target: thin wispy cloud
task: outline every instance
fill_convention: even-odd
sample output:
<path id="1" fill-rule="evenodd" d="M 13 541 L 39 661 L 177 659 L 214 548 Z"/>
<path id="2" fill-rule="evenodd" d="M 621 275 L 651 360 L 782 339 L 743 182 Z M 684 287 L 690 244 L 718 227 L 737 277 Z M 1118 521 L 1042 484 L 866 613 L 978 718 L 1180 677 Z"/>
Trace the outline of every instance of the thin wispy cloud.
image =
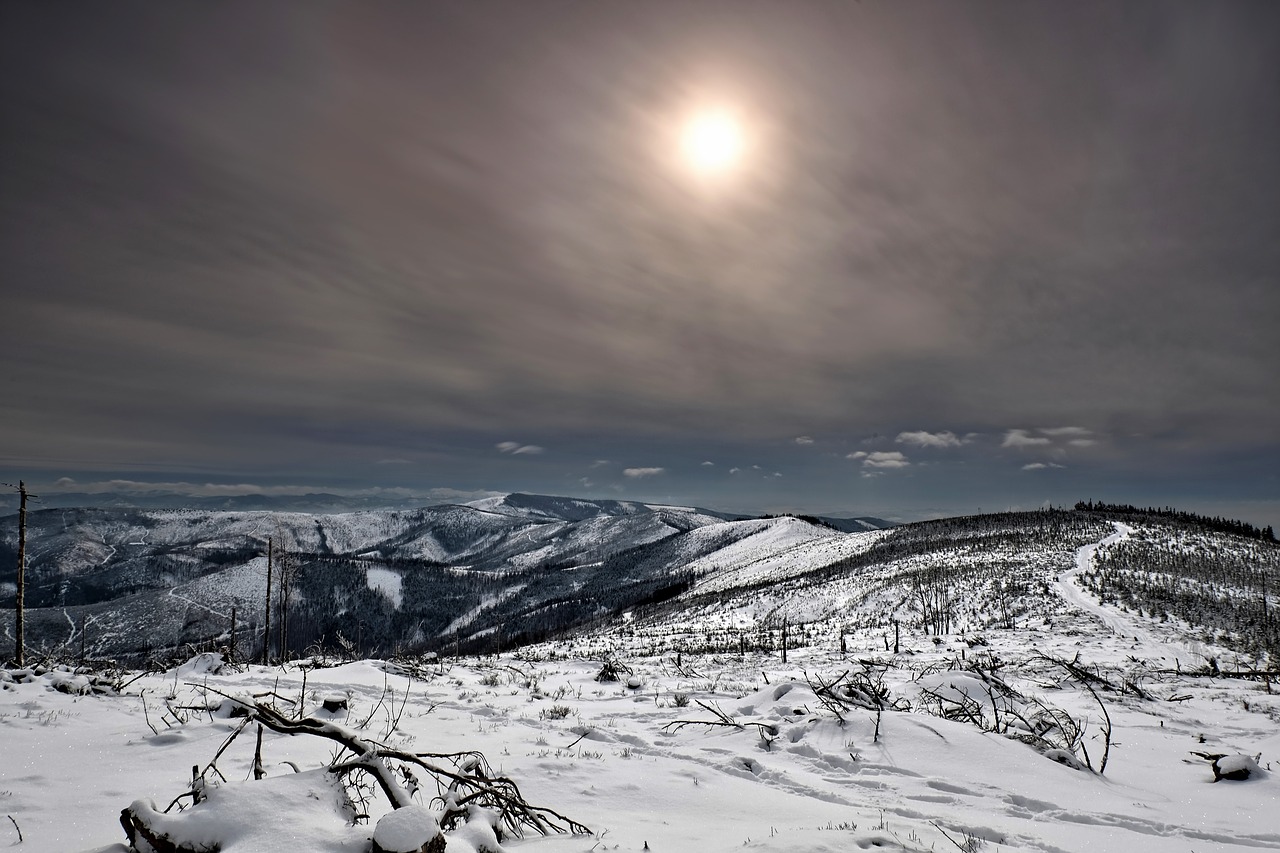
<path id="1" fill-rule="evenodd" d="M 499 495 L 505 493 L 486 489 L 471 490 L 442 487 L 426 489 L 415 489 L 404 487 L 351 487 L 317 484 L 207 483 L 180 481 L 143 481 L 118 478 L 106 480 L 82 482 L 70 477 L 61 477 L 53 483 L 50 492 L 97 494 L 139 495 L 153 493 L 170 493 L 195 497 L 228 497 L 248 495 L 261 495 L 271 497 L 298 497 L 317 494 L 324 494 L 356 498 L 420 499 L 425 503 L 472 500 Z"/>
<path id="2" fill-rule="evenodd" d="M 925 431 L 910 431 L 899 433 L 894 442 L 912 445 L 924 448 L 939 448 L 958 447 L 963 444 L 963 440 L 950 431 L 932 433 Z"/>
<path id="3" fill-rule="evenodd" d="M 505 454 L 520 455 L 535 455 L 545 453 L 545 448 L 535 445 L 527 444 L 523 444 L 513 441 L 504 441 L 495 445 L 496 449 Z"/>
<path id="4" fill-rule="evenodd" d="M 803 446 L 811 445 L 815 443 L 814 439 L 809 436 L 805 435 L 794 438 L 794 443 Z"/>
<path id="5" fill-rule="evenodd" d="M 1011 429 L 1006 432 L 1001 446 L 1005 448 L 1015 448 L 1038 447 L 1052 444 L 1052 440 L 1044 436 L 1033 436 L 1029 430 L 1023 429 Z"/>
<path id="6" fill-rule="evenodd" d="M 624 469 L 623 473 L 626 477 L 633 478 L 643 478 L 664 474 L 665 468 L 661 467 L 633 467 Z"/>

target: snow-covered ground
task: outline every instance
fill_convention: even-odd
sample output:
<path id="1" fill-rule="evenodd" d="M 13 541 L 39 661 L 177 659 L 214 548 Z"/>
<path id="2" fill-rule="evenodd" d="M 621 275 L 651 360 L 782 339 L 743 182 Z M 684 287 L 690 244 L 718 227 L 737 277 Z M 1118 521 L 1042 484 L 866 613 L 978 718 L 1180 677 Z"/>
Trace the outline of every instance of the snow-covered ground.
<path id="1" fill-rule="evenodd" d="M 340 723 L 403 751 L 441 753 L 479 749 L 497 772 L 514 780 L 530 803 L 549 807 L 590 827 L 592 835 L 507 838 L 500 849 L 541 853 L 601 851 L 827 853 L 862 850 L 1075 852 L 1255 851 L 1280 849 L 1280 763 L 1280 700 L 1262 682 L 1165 672 L 1169 638 L 1133 614 L 1120 618 L 1078 590 L 1068 571 L 1053 592 L 1065 598 L 1050 625 L 1020 619 L 1019 627 L 938 638 L 904 629 L 900 654 L 886 653 L 880 633 L 852 633 L 842 655 L 835 637 L 789 653 L 786 665 L 777 652 L 642 655 L 654 645 L 644 625 L 526 649 L 518 655 L 417 663 L 412 672 L 402 664 L 362 661 L 322 668 L 248 666 L 210 673 L 207 661 L 133 681 L 120 695 L 76 695 L 86 680 L 57 672 L 6 682 L 0 690 L 0 845 L 23 851 L 124 851 L 120 811 L 141 798 L 163 808 L 190 787 L 192 765 L 207 766 L 240 720 L 188 709 L 218 704 L 219 695 L 275 694 L 278 708 Z M 253 740 L 246 731 L 216 761 L 227 781 L 207 803 L 171 819 L 198 837 L 221 838 L 225 853 L 285 850 L 368 851 L 374 822 L 348 827 L 325 802 L 324 775 L 305 772 L 328 764 L 333 745 L 318 738 L 265 735 L 262 750 L 269 778 L 252 781 Z M 991 697 L 992 674 L 1015 691 L 1020 709 L 1042 702 L 1085 724 L 1084 744 L 1096 769 L 1105 747 L 1104 717 L 1090 692 L 1036 654 L 1077 661 L 1120 689 L 1093 685 L 1113 725 L 1106 774 L 1071 768 L 1023 741 L 926 710 L 928 695 Z M 872 661 L 891 699 L 912 703 L 912 710 L 842 710 L 843 724 L 813 688 Z M 1194 753 L 1257 756 L 1260 772 L 1245 782 L 1216 781 L 1208 761 Z M 485 846 L 481 832 L 465 826 L 449 838 L 449 853 L 469 853 Z M 607 653 L 629 668 L 635 684 L 595 681 Z M 349 710 L 329 714 L 319 704 L 334 693 L 349 695 Z M 1093 550 L 1079 550 L 1076 565 L 1086 569 Z M 390 807 L 383 801 L 369 808 L 374 820 Z"/>

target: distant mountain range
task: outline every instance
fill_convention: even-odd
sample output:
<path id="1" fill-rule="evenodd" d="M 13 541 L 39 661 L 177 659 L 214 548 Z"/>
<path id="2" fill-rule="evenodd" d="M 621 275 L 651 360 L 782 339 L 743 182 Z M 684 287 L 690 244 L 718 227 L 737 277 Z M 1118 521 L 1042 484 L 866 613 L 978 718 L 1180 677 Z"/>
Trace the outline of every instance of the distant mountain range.
<path id="1" fill-rule="evenodd" d="M 250 494 L 215 496 L 198 496 L 163 490 L 141 492 L 73 492 L 41 493 L 38 507 L 47 508 L 86 508 L 186 509 L 250 511 L 254 510 L 332 513 L 380 509 L 410 509 L 422 506 L 423 500 L 416 498 L 395 498 L 384 496 L 347 496 L 325 493 L 311 493 L 299 495 L 276 495 Z M 0 511 L 18 511 L 19 498 L 16 492 L 0 492 Z"/>
<path id="2" fill-rule="evenodd" d="M 325 514 L 380 510 L 407 510 L 421 508 L 424 502 L 419 498 L 396 498 L 384 496 L 348 496 L 325 493 L 310 493 L 299 495 L 246 494 L 218 496 L 197 496 L 162 490 L 142 492 L 66 492 L 43 494 L 30 508 L 59 508 L 186 509 L 213 511 L 258 511 L 320 513 Z M 847 532 L 890 527 L 896 523 L 872 516 L 850 517 L 820 516 L 822 521 Z M 551 507 L 557 502 L 566 507 L 578 499 L 515 494 L 474 501 L 466 505 L 481 506 L 494 501 L 512 508 L 523 501 L 540 501 Z M 0 512 L 18 512 L 19 500 L 17 492 L 0 492 Z M 727 519 L 746 519 L 754 516 L 701 510 L 707 514 Z M 598 507 L 621 507 L 629 502 L 603 500 L 587 501 Z"/>
<path id="3" fill-rule="evenodd" d="M 153 509 L 133 507 L 43 507 L 29 511 L 26 592 L 28 643 L 36 647 L 135 660 L 204 642 L 230 643 L 234 610 L 236 639 L 242 653 L 257 642 L 265 625 L 268 545 L 273 550 L 273 646 L 297 652 L 316 644 L 353 643 L 371 652 L 440 646 L 479 648 L 564 630 L 641 603 L 678 594 L 713 565 L 715 552 L 750 540 L 783 543 L 843 538 L 842 530 L 879 530 L 891 524 L 877 518 L 843 519 L 751 518 L 704 509 L 620 501 L 513 494 L 465 504 L 334 513 L 228 508 Z M 16 565 L 17 518 L 0 518 L 0 566 Z M 9 625 L 16 586 L 0 571 L 0 596 Z M 288 587 L 287 619 L 280 602 L 282 574 Z"/>
<path id="4" fill-rule="evenodd" d="M 874 518 L 748 517 L 693 507 L 511 493 L 466 504 L 334 513 L 196 508 L 46 507 L 28 512 L 27 643 L 32 652 L 138 662 L 182 656 L 194 648 L 231 647 L 242 657 L 262 655 L 271 554 L 271 656 L 317 648 L 384 656 L 398 651 L 487 652 L 548 638 L 643 624 L 672 632 L 697 623 L 702 641 L 722 650 L 736 647 L 744 631 L 790 624 L 884 631 L 894 622 L 933 634 L 1011 626 L 1033 618 L 1051 623 L 1063 603 L 1050 586 L 1075 565 L 1077 550 L 1114 532 L 1115 511 L 1077 508 L 944 519 L 899 526 Z M 1263 595 L 1280 587 L 1280 546 L 1215 528 L 1203 520 L 1130 512 L 1123 520 L 1135 532 L 1080 582 L 1101 596 L 1149 611 L 1171 613 L 1228 644 L 1280 646 L 1280 629 Z M 0 568 L 0 633 L 11 643 L 15 588 L 10 570 Z M 16 566 L 17 518 L 0 517 L 0 567 Z"/>

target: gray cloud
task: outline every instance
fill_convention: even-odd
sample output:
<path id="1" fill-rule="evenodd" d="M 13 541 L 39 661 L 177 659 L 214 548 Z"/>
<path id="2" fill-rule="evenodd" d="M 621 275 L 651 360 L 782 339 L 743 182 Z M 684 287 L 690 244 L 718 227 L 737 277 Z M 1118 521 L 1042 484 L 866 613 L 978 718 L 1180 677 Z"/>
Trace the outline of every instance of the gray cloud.
<path id="1" fill-rule="evenodd" d="M 655 476 L 664 473 L 665 469 L 661 467 L 634 467 L 624 469 L 623 474 L 629 478 L 641 478 Z"/>
<path id="2" fill-rule="evenodd" d="M 535 445 L 528 445 L 513 441 L 503 441 L 494 446 L 502 453 L 508 453 L 514 455 L 536 455 L 545 452 L 545 448 Z"/>
<path id="3" fill-rule="evenodd" d="M 1064 426 L 1066 427 L 1042 428 L 1038 431 L 1045 435 L 1056 438 L 1075 438 L 1086 437 L 1092 435 L 1093 431 L 1082 427 L 1074 426 Z"/>
<path id="4" fill-rule="evenodd" d="M 1001 447 L 1023 448 L 1028 447 L 1044 446 L 1052 444 L 1052 439 L 1042 436 L 1034 436 L 1026 429 L 1011 429 L 1006 432 Z"/>
<path id="5" fill-rule="evenodd" d="M 937 448 L 958 447 L 964 442 L 949 430 L 935 433 L 930 433 L 926 431 L 907 431 L 899 433 L 895 440 L 898 443 L 904 443 L 922 447 L 933 447 Z"/>
<path id="6" fill-rule="evenodd" d="M 81 482 L 69 477 L 61 477 L 45 491 L 96 494 L 116 493 L 125 494 L 164 492 L 202 497 L 217 497 L 253 494 L 272 496 L 298 496 L 321 493 L 352 497 L 383 497 L 391 499 L 418 498 L 432 502 L 451 500 L 472 500 L 499 494 L 488 490 L 461 490 L 445 488 L 425 489 L 366 487 L 262 484 L 242 482 L 230 483 L 207 483 L 179 481 L 147 481 L 120 479 Z"/>
<path id="7" fill-rule="evenodd" d="M 682 459 L 662 482 L 676 484 L 704 458 L 772 458 L 797 437 L 878 434 L 976 470 L 993 448 L 957 436 L 997 435 L 1004 449 L 1058 448 L 1147 483 L 1247 502 L 1275 490 L 1259 473 L 1280 451 L 1280 388 L 1273 380 L 1280 309 L 1279 83 L 1280 11 L 1268 4 L 938 5 L 922 16 L 894 4 L 791 3 L 742 13 L 739 4 L 595 4 L 546 9 L 497 4 L 344 7 L 320 25 L 297 5 L 79 8 L 74 25 L 41 3 L 14 6 L 0 35 L 0 104 L 16 132 L 0 141 L 7 179 L 0 203 L 4 339 L 12 352 L 0 405 L 0 466 L 13 470 L 133 479 L 382 483 L 388 477 L 529 490 L 567 481 L 597 458 Z M 709 193 L 673 166 L 666 145 L 682 111 L 709 92 L 747 115 L 754 153 L 736 182 Z M 970 489 L 974 480 L 923 480 L 917 502 Z M 539 457 L 517 467 L 490 449 L 517 434 L 509 453 Z M 789 499 L 825 482 L 815 459 Z M 957 433 L 919 431 L 919 424 L 950 424 Z M 1073 425 L 1009 430 L 1009 423 Z"/>
<path id="8" fill-rule="evenodd" d="M 881 451 L 867 452 L 860 451 L 848 454 L 846 458 L 860 460 L 864 468 L 885 469 L 893 469 L 906 467 L 911 464 L 903 453 L 896 451 Z"/>

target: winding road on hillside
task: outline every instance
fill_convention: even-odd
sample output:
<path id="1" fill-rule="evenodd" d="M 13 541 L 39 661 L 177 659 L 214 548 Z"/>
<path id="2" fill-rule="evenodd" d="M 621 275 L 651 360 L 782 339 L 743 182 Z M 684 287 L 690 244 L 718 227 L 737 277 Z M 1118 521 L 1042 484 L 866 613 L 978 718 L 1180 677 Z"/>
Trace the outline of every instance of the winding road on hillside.
<path id="1" fill-rule="evenodd" d="M 1166 657 L 1170 661 L 1188 657 L 1189 648 L 1173 645 L 1157 637 L 1133 619 L 1113 608 L 1102 605 L 1078 585 L 1076 578 L 1082 572 L 1093 568 L 1097 550 L 1103 546 L 1108 546 L 1128 538 L 1134 529 L 1120 522 L 1112 522 L 1115 532 L 1096 543 L 1085 545 L 1077 550 L 1075 566 L 1061 574 L 1054 583 L 1055 590 L 1065 601 L 1094 617 L 1118 635 L 1132 637 L 1148 650 L 1149 654 Z"/>
<path id="2" fill-rule="evenodd" d="M 1120 614 L 1096 602 L 1082 590 L 1075 580 L 1079 573 L 1093 569 L 1095 556 L 1098 549 L 1126 539 L 1133 529 L 1119 522 L 1113 522 L 1116 531 L 1098 542 L 1085 545 L 1077 550 L 1075 566 L 1060 575 L 1054 585 L 1058 594 L 1070 604 L 1095 617 L 1117 634 L 1136 637 L 1154 642 L 1152 638 Z"/>

